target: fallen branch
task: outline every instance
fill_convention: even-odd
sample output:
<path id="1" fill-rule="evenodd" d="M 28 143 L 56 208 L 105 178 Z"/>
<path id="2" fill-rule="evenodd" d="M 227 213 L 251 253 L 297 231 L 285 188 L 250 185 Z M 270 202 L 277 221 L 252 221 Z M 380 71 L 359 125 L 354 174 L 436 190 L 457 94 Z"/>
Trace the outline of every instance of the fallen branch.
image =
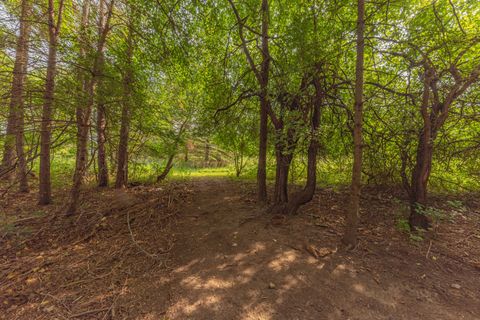
<path id="1" fill-rule="evenodd" d="M 142 252 L 146 255 L 151 258 L 160 261 L 164 261 L 158 255 L 158 254 L 154 254 L 150 253 L 144 249 L 139 245 L 135 239 L 131 228 L 130 221 L 130 214 L 128 210 L 126 214 L 127 220 L 127 224 L 130 236 L 131 239 L 134 245 Z M 161 254 L 165 254 L 169 252 L 169 249 L 168 251 L 159 254 Z"/>

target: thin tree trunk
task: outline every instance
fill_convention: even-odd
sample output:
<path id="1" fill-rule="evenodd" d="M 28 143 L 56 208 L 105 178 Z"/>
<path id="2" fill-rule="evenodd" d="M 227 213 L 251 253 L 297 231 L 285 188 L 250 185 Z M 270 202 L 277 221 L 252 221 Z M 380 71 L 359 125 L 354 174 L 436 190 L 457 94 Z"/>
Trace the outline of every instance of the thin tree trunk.
<path id="1" fill-rule="evenodd" d="M 11 96 L 5 141 L 1 172 L 9 180 L 13 178 L 13 169 L 15 165 L 15 156 L 17 156 L 17 164 L 19 188 L 20 192 L 28 192 L 28 186 L 25 154 L 23 149 L 24 141 L 24 103 L 23 99 L 25 78 L 26 78 L 28 59 L 28 45 L 31 26 L 28 20 L 30 18 L 31 4 L 30 0 L 22 0 L 21 6 L 20 29 L 19 37 L 17 39 L 15 62 L 14 64 Z"/>
<path id="2" fill-rule="evenodd" d="M 188 140 L 185 145 L 184 152 L 184 162 L 188 162 L 189 160 L 189 155 L 188 144 Z"/>
<path id="3" fill-rule="evenodd" d="M 285 128 L 283 119 L 274 122 L 277 133 L 277 138 L 278 142 L 275 144 L 276 166 L 276 171 L 274 195 L 274 201 L 271 212 L 283 212 L 288 200 L 288 182 L 289 174 L 295 148 L 297 141 L 295 140 L 296 130 L 294 127 L 287 129 L 286 139 L 282 138 L 281 134 Z M 295 108 L 299 106 L 294 101 L 288 108 Z"/>
<path id="4" fill-rule="evenodd" d="M 119 144 L 118 151 L 117 172 L 115 186 L 117 188 L 125 188 L 128 182 L 128 146 L 130 122 L 130 113 L 131 95 L 133 76 L 132 68 L 133 46 L 133 38 L 132 21 L 130 21 L 127 42 L 126 62 L 127 64 L 123 80 L 123 95 L 122 112 Z"/>
<path id="5" fill-rule="evenodd" d="M 284 212 L 286 214 L 295 214 L 301 206 L 311 201 L 313 198 L 316 187 L 316 160 L 318 149 L 319 144 L 316 137 L 312 137 L 311 140 L 308 151 L 307 178 L 306 184 L 303 190 L 299 192 L 292 195 L 289 200 L 285 207 Z"/>
<path id="6" fill-rule="evenodd" d="M 28 193 L 29 189 L 27 175 L 27 165 L 24 148 L 25 141 L 24 136 L 24 106 L 22 101 L 16 109 L 16 115 L 15 122 L 16 128 L 15 133 L 16 139 L 17 167 L 17 177 L 19 184 L 19 191 L 24 193 Z"/>
<path id="7" fill-rule="evenodd" d="M 106 125 L 105 104 L 101 103 L 97 105 L 97 141 L 98 151 L 97 155 L 98 169 L 98 187 L 107 187 L 109 178 L 108 171 L 108 167 L 107 163 L 105 141 L 106 143 Z"/>
<path id="8" fill-rule="evenodd" d="M 316 95 L 313 108 L 311 123 L 311 138 L 308 150 L 307 177 L 306 185 L 303 190 L 291 196 L 289 201 L 285 208 L 285 214 L 295 214 L 300 207 L 301 206 L 311 201 L 314 195 L 316 187 L 317 152 L 318 154 L 319 143 L 317 133 L 320 123 L 322 96 L 319 80 L 314 77 L 314 83 L 316 90 Z"/>
<path id="9" fill-rule="evenodd" d="M 120 137 L 118 150 L 118 154 L 117 169 L 115 187 L 118 188 L 123 188 L 127 185 L 128 181 L 128 148 L 129 132 L 130 120 L 129 103 L 124 101 L 122 109 L 122 113 L 120 133 Z"/>
<path id="10" fill-rule="evenodd" d="M 351 187 L 350 200 L 346 221 L 346 228 L 344 236 L 342 240 L 348 247 L 355 247 L 357 244 L 357 232 L 359 220 L 359 209 L 361 189 L 362 150 L 363 98 L 364 68 L 364 44 L 365 14 L 365 0 L 358 0 L 357 7 L 357 29 L 356 58 L 356 71 L 355 94 L 354 123 L 353 132 L 354 148 L 354 152 Z"/>
<path id="11" fill-rule="evenodd" d="M 53 0 L 49 0 L 48 4 L 49 40 L 49 50 L 47 68 L 47 74 L 45 86 L 44 102 L 42 112 L 41 134 L 40 153 L 39 193 L 39 205 L 51 204 L 51 174 L 50 165 L 51 131 L 52 109 L 54 97 L 56 68 L 57 62 L 57 46 L 61 23 L 63 7 L 63 0 L 60 0 L 57 17 L 57 21 L 55 24 L 55 13 Z"/>
<path id="12" fill-rule="evenodd" d="M 85 99 L 81 98 L 76 109 L 77 138 L 76 141 L 76 160 L 70 199 L 67 209 L 66 214 L 71 215 L 75 214 L 77 209 L 80 189 L 83 177 L 83 171 L 86 164 L 88 132 L 88 121 L 89 117 L 83 104 Z M 87 43 L 88 39 L 86 27 L 87 28 L 90 12 L 90 1 L 83 1 L 82 12 L 82 16 L 79 35 L 80 51 L 79 59 L 81 64 L 85 64 L 87 52 Z M 81 67 L 78 71 L 80 86 L 80 92 L 82 93 L 86 92 L 88 85 L 87 75 L 86 75 Z"/>
<path id="13" fill-rule="evenodd" d="M 432 120 L 428 110 L 430 102 L 430 83 L 432 80 L 431 70 L 427 69 L 424 75 L 423 93 L 422 98 L 421 113 L 424 125 L 420 133 L 417 149 L 416 162 L 412 173 L 410 199 L 410 210 L 409 223 L 411 228 L 415 229 L 418 227 L 425 229 L 429 228 L 429 220 L 421 211 L 427 205 L 427 186 L 432 162 L 433 150 Z"/>
<path id="14" fill-rule="evenodd" d="M 428 111 L 430 102 L 430 85 L 433 76 L 430 69 L 426 68 L 424 75 L 423 92 L 422 96 L 421 113 L 424 125 L 419 135 L 419 139 L 417 149 L 416 162 L 412 173 L 410 199 L 410 211 L 409 224 L 412 229 L 419 227 L 427 229 L 429 224 L 428 218 L 420 211 L 426 206 L 427 196 L 427 185 L 430 172 L 433 150 L 432 120 Z"/>
<path id="15" fill-rule="evenodd" d="M 260 121 L 259 144 L 259 154 L 257 174 L 258 194 L 258 198 L 259 202 L 267 202 L 266 174 L 266 165 L 268 129 L 268 111 L 269 105 L 268 88 L 269 78 L 270 62 L 271 60 L 269 50 L 269 5 L 268 0 L 262 0 L 261 13 L 262 11 L 262 60 L 259 78 L 261 95 L 260 96 Z"/>
<path id="16" fill-rule="evenodd" d="M 165 167 L 161 174 L 157 176 L 156 182 L 158 182 L 162 181 L 166 178 L 170 171 L 173 166 L 173 161 L 175 154 L 171 154 L 168 159 Z"/>
<path id="17" fill-rule="evenodd" d="M 263 89 L 264 93 L 262 94 L 260 108 L 260 119 L 259 142 L 259 148 L 257 170 L 257 198 L 260 203 L 265 203 L 267 200 L 266 172 L 267 159 L 268 120 L 267 107 L 268 103 L 268 99 L 266 96 L 266 85 Z"/>
<path id="18" fill-rule="evenodd" d="M 284 154 L 282 147 L 277 147 L 276 154 L 276 174 L 274 194 L 274 207 L 285 205 L 288 201 L 288 180 L 290 165 L 293 158 L 293 154 Z"/>
<path id="19" fill-rule="evenodd" d="M 97 121 L 96 125 L 97 135 L 97 143 L 98 151 L 97 155 L 98 175 L 98 187 L 107 187 L 109 178 L 108 173 L 108 168 L 106 156 L 106 149 L 105 145 L 106 139 L 106 120 L 105 107 L 103 93 L 97 90 L 95 93 L 97 97 Z M 104 47 L 98 46 L 98 74 L 94 74 L 98 77 L 97 84 L 97 88 L 102 89 L 104 62 Z M 105 2 L 100 0 L 99 9 L 99 14 L 100 18 L 98 22 L 98 34 L 101 35 L 105 26 Z"/>
<path id="20" fill-rule="evenodd" d="M 428 217 L 423 214 L 422 211 L 427 205 L 427 186 L 431 168 L 433 154 L 432 150 L 430 135 L 426 128 L 424 128 L 420 136 L 420 140 L 417 149 L 417 153 L 416 164 L 412 173 L 412 182 L 411 180 L 412 191 L 410 197 L 410 210 L 409 223 L 412 229 L 420 228 L 427 229 L 430 225 Z"/>
<path id="21" fill-rule="evenodd" d="M 204 166 L 208 167 L 209 166 L 210 156 L 210 144 L 208 140 L 206 140 L 205 145 L 204 163 Z"/>

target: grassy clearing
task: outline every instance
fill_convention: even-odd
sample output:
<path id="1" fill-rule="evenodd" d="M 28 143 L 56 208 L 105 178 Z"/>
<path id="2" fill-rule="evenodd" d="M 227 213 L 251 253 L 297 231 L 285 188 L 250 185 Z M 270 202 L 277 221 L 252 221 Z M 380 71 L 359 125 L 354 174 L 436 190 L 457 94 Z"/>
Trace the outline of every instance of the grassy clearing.
<path id="1" fill-rule="evenodd" d="M 433 172 L 430 181 L 430 191 L 435 193 L 460 194 L 480 189 L 480 180 L 478 175 L 468 174 L 466 168 L 460 165 L 451 165 L 450 170 L 441 171 L 437 170 Z M 198 178 L 202 177 L 221 178 L 221 177 L 251 181 L 256 180 L 256 162 L 253 157 L 247 163 L 240 177 L 236 177 L 234 165 L 229 165 L 222 167 L 196 167 L 180 161 L 172 168 L 167 180 Z M 349 184 L 351 176 L 351 159 L 347 158 L 333 161 L 327 158 L 320 159 L 317 166 L 317 184 L 322 187 L 341 187 Z M 69 187 L 71 181 L 75 163 L 75 155 L 59 150 L 54 154 L 52 164 L 52 184 L 54 188 Z M 129 176 L 130 181 L 145 183 L 153 183 L 166 164 L 163 159 L 159 161 L 149 158 L 131 161 Z M 301 185 L 305 183 L 306 165 L 302 159 L 296 159 L 292 164 L 290 172 L 290 183 Z M 275 164 L 273 157 L 268 159 L 267 178 L 271 183 L 275 178 Z M 96 181 L 96 168 L 92 165 L 84 183 L 94 185 Z M 35 161 L 32 168 L 32 172 L 37 175 L 39 163 Z M 114 180 L 114 172 L 110 171 L 111 179 Z M 31 179 L 32 184 L 36 183 L 35 179 Z M 110 170 L 114 167 L 110 164 Z"/>

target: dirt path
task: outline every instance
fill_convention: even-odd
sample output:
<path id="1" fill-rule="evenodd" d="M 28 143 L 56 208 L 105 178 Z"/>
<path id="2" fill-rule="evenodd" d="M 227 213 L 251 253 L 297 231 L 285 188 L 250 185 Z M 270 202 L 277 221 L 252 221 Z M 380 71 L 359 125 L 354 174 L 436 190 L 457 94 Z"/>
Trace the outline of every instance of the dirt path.
<path id="1" fill-rule="evenodd" d="M 451 319 L 480 319 L 480 298 L 478 270 L 445 258 L 426 259 L 421 249 L 410 246 L 394 246 L 400 239 L 370 232 L 370 236 L 356 252 L 347 255 L 336 251 L 339 228 L 311 222 L 312 218 L 305 214 L 272 224 L 270 218 L 245 198 L 240 184 L 222 180 L 196 180 L 194 184 L 195 195 L 180 210 L 179 223 L 176 227 L 176 241 L 172 254 L 172 269 L 168 276 L 156 284 L 149 278 L 150 290 L 145 291 L 148 297 L 153 292 L 168 292 L 167 301 L 149 302 L 152 311 L 144 313 L 145 319 L 158 319 L 162 314 L 167 319 Z M 324 257 L 316 259 L 304 249 L 311 243 L 320 255 L 328 254 Z M 324 221 L 338 219 L 334 213 Z"/>
<path id="2" fill-rule="evenodd" d="M 19 220 L 0 241 L 0 319 L 10 320 L 51 319 L 116 319 L 157 320 L 216 319 L 241 320 L 348 319 L 435 320 L 480 319 L 480 204 L 477 197 L 463 198 L 464 208 L 449 211 L 449 219 L 441 223 L 434 237 L 415 242 L 395 226 L 401 196 L 385 190 L 364 190 L 361 209 L 360 244 L 353 252 L 346 253 L 337 249 L 343 226 L 343 204 L 347 201 L 348 192 L 322 188 L 297 216 L 288 217 L 267 215 L 255 202 L 254 184 L 222 179 L 198 179 L 194 181 L 135 187 L 120 191 L 108 189 L 86 189 L 81 214 L 70 219 L 60 215 L 63 200 L 32 215 L 37 210 L 35 194 L 13 195 L 2 203 L 7 210 L 6 218 Z M 443 196 L 438 203 L 447 203 Z"/>

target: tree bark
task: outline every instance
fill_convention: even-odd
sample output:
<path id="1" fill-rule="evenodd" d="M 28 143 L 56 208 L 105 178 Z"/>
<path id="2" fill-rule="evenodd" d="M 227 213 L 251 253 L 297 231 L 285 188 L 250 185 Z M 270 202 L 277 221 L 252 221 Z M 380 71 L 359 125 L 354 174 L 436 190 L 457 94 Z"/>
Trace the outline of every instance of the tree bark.
<path id="1" fill-rule="evenodd" d="M 344 236 L 342 240 L 345 245 L 354 248 L 357 244 L 357 232 L 359 220 L 359 211 L 361 188 L 362 151 L 363 98 L 364 68 L 364 41 L 365 19 L 365 0 L 358 0 L 357 5 L 357 30 L 356 53 L 356 71 L 355 94 L 354 119 L 353 135 L 354 145 L 354 153 L 352 173 L 351 189 L 349 205 L 346 220 L 346 227 Z"/>
<path id="2" fill-rule="evenodd" d="M 11 92 L 11 96 L 4 148 L 1 171 L 4 177 L 10 180 L 13 178 L 14 168 L 17 164 L 17 174 L 20 192 L 28 192 L 28 187 L 26 163 L 25 155 L 23 147 L 24 143 L 24 103 L 23 99 L 25 78 L 26 78 L 28 59 L 28 45 L 31 27 L 29 20 L 31 12 L 31 0 L 22 0 L 21 5 L 20 30 L 17 40 Z M 15 164 L 15 155 L 17 159 Z"/>
<path id="3" fill-rule="evenodd" d="M 109 178 L 108 171 L 108 167 L 106 155 L 106 149 L 105 145 L 106 141 L 106 113 L 103 93 L 96 89 L 97 103 L 97 120 L 96 124 L 97 138 L 97 145 L 98 149 L 97 154 L 98 176 L 98 187 L 107 187 Z M 104 62 L 105 59 L 104 54 L 104 46 L 97 48 L 98 70 L 98 74 L 94 74 L 98 77 L 97 84 L 97 88 L 102 89 Z M 105 26 L 105 1 L 100 1 L 99 7 L 98 34 L 101 35 Z"/>
<path id="4" fill-rule="evenodd" d="M 262 60 L 259 79 L 260 81 L 260 121 L 259 144 L 259 154 L 257 174 L 258 194 L 258 200 L 263 203 L 267 201 L 266 176 L 266 164 L 268 133 L 268 110 L 269 106 L 268 87 L 269 79 L 270 61 L 271 61 L 269 49 L 269 5 L 268 0 L 262 0 L 261 13 L 262 11 L 262 43 L 261 41 L 262 49 Z"/>
<path id="5" fill-rule="evenodd" d="M 97 155 L 98 173 L 98 187 L 107 187 L 109 179 L 106 152 L 106 148 L 105 144 L 106 140 L 106 125 L 105 104 L 101 103 L 97 105 L 97 141 L 98 151 Z"/>
<path id="6" fill-rule="evenodd" d="M 422 131 L 421 136 L 417 150 L 416 164 L 412 173 L 412 182 L 411 180 L 412 191 L 410 197 L 410 211 L 409 222 L 412 229 L 420 228 L 427 229 L 430 225 L 428 217 L 423 214 L 422 211 L 427 205 L 427 186 L 431 168 L 433 153 L 433 149 L 430 142 L 429 133 L 425 127 Z"/>
<path id="7" fill-rule="evenodd" d="M 293 158 L 293 154 L 285 154 L 282 147 L 277 147 L 276 154 L 276 173 L 274 195 L 274 207 L 285 205 L 288 201 L 288 182 L 289 170 L 291 162 Z"/>
<path id="8" fill-rule="evenodd" d="M 57 50 L 58 38 L 60 31 L 62 18 L 63 4 L 63 0 L 60 1 L 58 6 L 57 21 L 55 24 L 55 13 L 53 0 L 48 0 L 48 13 L 49 49 L 47 67 L 47 73 L 45 86 L 44 101 L 42 112 L 41 134 L 40 151 L 39 193 L 39 205 L 51 204 L 51 171 L 50 165 L 51 131 L 52 109 L 54 97 L 56 68 L 57 64 Z"/>
<path id="9" fill-rule="evenodd" d="M 266 93 L 263 93 L 261 97 L 260 110 L 260 119 L 259 142 L 259 148 L 257 168 L 257 198 L 260 203 L 265 203 L 267 199 L 266 172 L 267 160 L 266 161 L 267 155 L 268 131 L 268 116 L 267 112 L 268 98 L 266 97 Z M 266 84 L 263 90 L 266 91 Z"/>

